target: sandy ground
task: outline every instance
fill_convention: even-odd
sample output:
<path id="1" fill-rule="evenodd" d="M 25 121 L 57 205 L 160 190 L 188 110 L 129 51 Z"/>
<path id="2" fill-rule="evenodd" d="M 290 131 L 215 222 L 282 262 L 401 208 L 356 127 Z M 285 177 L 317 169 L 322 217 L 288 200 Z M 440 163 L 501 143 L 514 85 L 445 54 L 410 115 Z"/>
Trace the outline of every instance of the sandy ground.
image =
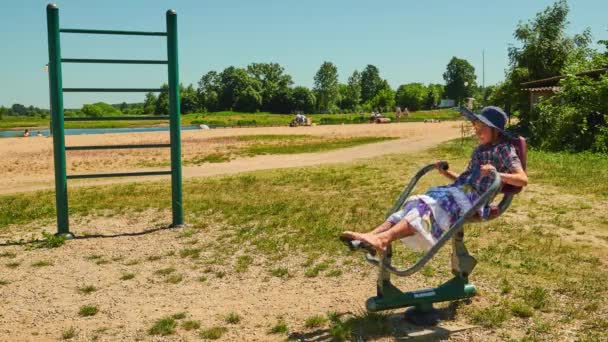
<path id="1" fill-rule="evenodd" d="M 269 261 L 258 255 L 245 273 L 234 272 L 235 256 L 223 255 L 217 260 L 217 250 L 203 249 L 199 259 L 181 258 L 178 252 L 184 248 L 202 247 L 219 236 L 222 227 L 207 227 L 190 237 L 182 237 L 183 229 L 153 229 L 155 221 L 169 221 L 170 213 L 147 212 L 131 218 L 87 218 L 87 232 L 77 232 L 79 236 L 101 234 L 105 237 L 82 237 L 57 249 L 32 249 L 0 243 L 1 253 L 13 253 L 17 256 L 0 258 L 3 281 L 8 283 L 0 287 L 0 341 L 60 341 L 62 333 L 71 327 L 76 329 L 75 341 L 188 341 L 201 340 L 195 331 L 187 331 L 180 327 L 175 334 L 168 336 L 150 336 L 147 331 L 158 319 L 182 312 L 186 312 L 186 320 L 199 320 L 202 329 L 220 325 L 229 329 L 221 341 L 284 341 L 288 335 L 268 333 L 280 319 L 287 324 L 292 335 L 301 341 L 331 341 L 327 327 L 304 328 L 306 318 L 334 311 L 345 315 L 362 313 L 364 299 L 375 293 L 375 269 L 362 262 L 358 265 L 346 264 L 339 260 L 335 266 L 343 271 L 342 275 L 331 278 L 321 275 L 315 278 L 305 278 L 301 260 L 296 256 L 287 260 Z M 401 310 L 394 313 L 395 330 L 379 341 L 392 341 L 396 335 L 411 338 L 417 336 L 422 340 L 450 339 L 457 341 L 488 341 L 479 330 L 460 320 L 449 321 L 434 328 L 422 328 L 407 324 L 400 315 Z M 183 279 L 177 284 L 166 283 L 167 276 L 158 275 L 156 271 L 173 266 Z M 405 280 L 397 279 L 396 283 L 405 288 L 418 288 L 424 281 L 420 275 Z M 268 270 L 277 266 L 288 267 L 291 276 L 285 279 L 271 276 Z M 93 317 L 81 317 L 78 313 L 82 305 L 95 305 L 99 311 Z M 238 324 L 227 324 L 223 318 L 233 311 L 243 318 Z M 90 294 L 79 293 L 78 288 L 91 284 L 98 289 Z M 36 261 L 48 261 L 52 265 L 41 267 L 31 266 Z M 30 230 L 38 236 L 40 230 L 52 231 L 52 226 Z M 134 279 L 120 280 L 124 273 L 134 273 Z M 132 236 L 127 233 L 147 231 L 148 233 Z M 0 240 L 6 241 L 7 233 L 0 234 Z M 10 235 L 13 239 L 19 238 L 13 231 Z M 220 277 L 218 271 L 226 273 Z"/>
<path id="2" fill-rule="evenodd" d="M 350 162 L 357 159 L 374 157 L 385 154 L 412 152 L 423 150 L 444 141 L 460 136 L 460 122 L 444 122 L 440 123 L 405 123 L 385 125 L 350 125 L 303 127 L 293 128 L 288 127 L 238 128 L 192 131 L 182 131 L 182 158 L 190 158 L 222 149 L 222 136 L 227 138 L 243 135 L 278 134 L 305 134 L 328 137 L 387 136 L 400 138 L 395 140 L 334 151 L 291 155 L 267 155 L 237 159 L 226 162 L 183 167 L 183 178 L 208 176 L 256 170 L 306 166 L 330 163 Z M 54 187 L 52 142 L 50 138 L 31 138 L 9 138 L 0 140 L 0 158 L 3 162 L 0 171 L 2 182 L 0 194 L 4 194 L 44 189 L 50 189 Z M 144 167 L 169 160 L 168 150 L 148 149 L 132 150 L 67 151 L 67 164 L 68 174 L 125 172 L 160 170 L 166 170 L 168 167 Z M 150 132 L 148 133 L 132 133 L 66 136 L 66 146 L 168 143 L 168 132 Z M 107 179 L 75 180 L 69 182 L 70 186 L 94 184 L 102 184 L 137 181 L 132 178 Z M 136 179 L 140 181 L 163 179 L 155 176 Z"/>

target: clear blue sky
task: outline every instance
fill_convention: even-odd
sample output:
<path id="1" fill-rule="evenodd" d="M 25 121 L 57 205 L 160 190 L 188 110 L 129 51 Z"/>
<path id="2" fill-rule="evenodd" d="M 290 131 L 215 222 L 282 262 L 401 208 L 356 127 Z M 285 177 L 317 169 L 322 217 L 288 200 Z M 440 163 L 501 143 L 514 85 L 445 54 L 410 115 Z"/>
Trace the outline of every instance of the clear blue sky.
<path id="1" fill-rule="evenodd" d="M 355 69 L 361 70 L 368 64 L 374 64 L 393 87 L 410 82 L 443 83 L 442 75 L 451 56 L 467 59 L 475 66 L 481 84 L 482 48 L 486 56 L 486 85 L 502 81 L 507 63 L 507 47 L 515 42 L 512 35 L 518 21 L 529 19 L 554 1 L 548 0 L 518 0 L 502 1 L 460 0 L 411 1 L 399 0 L 374 1 L 346 0 L 230 0 L 218 1 L 196 0 L 110 0 L 96 1 L 56 0 L 60 10 L 60 22 L 62 28 L 85 28 L 165 31 L 164 12 L 173 7 L 178 13 L 180 60 L 180 79 L 185 84 L 196 83 L 204 73 L 232 65 L 243 67 L 252 62 L 276 62 L 282 64 L 298 85 L 312 86 L 314 74 L 324 60 L 337 64 L 340 80 L 344 82 Z M 45 9 L 47 1 L 31 0 L 2 0 L 0 11 L 0 40 L 3 46 L 0 63 L 0 105 L 25 104 L 48 108 L 48 79 L 42 68 L 48 60 Z M 62 57 L 165 59 L 166 54 L 164 37 L 133 37 L 62 34 Z M 135 66 L 79 64 L 64 64 L 64 87 L 155 87 L 167 80 L 166 66 Z M 608 38 L 608 0 L 570 0 L 569 33 L 578 33 L 590 26 L 595 41 Z M 103 101 L 112 103 L 143 101 L 143 94 L 70 94 L 63 96 L 66 108 L 80 107 L 84 103 Z"/>

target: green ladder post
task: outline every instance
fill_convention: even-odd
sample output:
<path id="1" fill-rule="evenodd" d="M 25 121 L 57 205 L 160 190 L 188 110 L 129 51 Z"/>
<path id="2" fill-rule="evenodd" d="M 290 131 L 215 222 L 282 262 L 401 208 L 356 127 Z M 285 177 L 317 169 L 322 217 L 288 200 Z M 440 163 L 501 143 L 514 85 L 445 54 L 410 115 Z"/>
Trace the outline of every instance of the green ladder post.
<path id="1" fill-rule="evenodd" d="M 167 36 L 168 73 L 169 83 L 169 101 L 170 123 L 171 160 L 172 200 L 173 226 L 179 226 L 183 225 L 182 184 L 181 153 L 180 110 L 179 78 L 178 63 L 177 19 L 176 10 L 168 10 L 166 14 Z"/>
<path id="2" fill-rule="evenodd" d="M 62 78 L 59 15 L 58 7 L 54 4 L 49 4 L 46 9 L 47 19 L 48 46 L 49 54 L 49 80 L 50 88 L 51 120 L 53 136 L 54 164 L 55 190 L 57 225 L 57 235 L 69 235 L 68 203 L 65 148 L 64 129 L 64 116 Z"/>
<path id="3" fill-rule="evenodd" d="M 69 221 L 67 187 L 67 179 L 76 179 L 140 176 L 155 175 L 171 175 L 172 189 L 172 201 L 173 227 L 184 225 L 183 217 L 181 151 L 179 75 L 178 58 L 177 25 L 177 15 L 173 9 L 166 12 L 166 32 L 123 31 L 116 30 L 74 29 L 60 29 L 58 7 L 51 3 L 47 7 L 47 21 L 49 56 L 49 83 L 54 152 L 57 220 L 57 235 L 64 235 L 73 236 L 69 229 Z M 168 68 L 169 98 L 169 116 L 136 116 L 85 118 L 64 118 L 63 99 L 63 92 L 158 92 L 164 90 L 157 88 L 64 88 L 62 84 L 61 63 L 99 63 L 122 64 L 166 64 Z M 159 119 L 170 119 L 170 144 L 111 145 L 89 146 L 65 146 L 64 121 L 136 120 L 156 120 Z M 167 60 L 92 59 L 78 58 L 62 58 L 60 48 L 60 35 L 62 33 L 117 35 L 162 36 L 167 38 Z M 171 147 L 171 171 L 165 171 L 70 175 L 66 175 L 66 151 L 137 148 L 162 148 Z"/>

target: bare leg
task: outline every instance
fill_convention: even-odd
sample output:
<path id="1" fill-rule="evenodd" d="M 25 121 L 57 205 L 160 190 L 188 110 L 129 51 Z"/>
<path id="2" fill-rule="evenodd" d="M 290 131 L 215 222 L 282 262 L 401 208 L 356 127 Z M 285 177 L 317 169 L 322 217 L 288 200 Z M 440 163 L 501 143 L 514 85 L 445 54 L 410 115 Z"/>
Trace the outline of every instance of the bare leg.
<path id="1" fill-rule="evenodd" d="M 388 229 L 380 232 L 376 234 L 372 233 L 345 232 L 342 234 L 356 240 L 364 241 L 372 245 L 377 250 L 384 251 L 389 244 L 393 241 L 399 239 L 416 234 L 416 231 L 406 220 L 402 220 Z M 381 226 L 377 228 L 383 227 Z"/>
<path id="2" fill-rule="evenodd" d="M 389 221 L 386 221 L 374 229 L 371 233 L 372 234 L 378 234 L 384 232 L 388 230 L 394 225 L 393 223 Z"/>
<path id="3" fill-rule="evenodd" d="M 394 225 L 393 223 L 389 221 L 386 221 L 384 222 L 373 230 L 370 232 L 373 234 L 379 234 L 388 230 Z"/>

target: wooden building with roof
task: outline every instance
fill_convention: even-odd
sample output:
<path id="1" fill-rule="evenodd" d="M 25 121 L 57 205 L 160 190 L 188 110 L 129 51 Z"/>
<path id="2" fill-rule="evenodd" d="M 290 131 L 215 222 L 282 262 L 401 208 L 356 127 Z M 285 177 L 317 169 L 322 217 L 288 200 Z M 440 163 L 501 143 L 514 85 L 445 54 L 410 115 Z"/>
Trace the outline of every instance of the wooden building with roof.
<path id="1" fill-rule="evenodd" d="M 529 95 L 529 102 L 530 108 L 534 107 L 539 102 L 541 98 L 551 97 L 562 89 L 559 85 L 560 80 L 566 77 L 565 75 L 561 75 L 548 78 L 521 83 L 522 89 L 523 91 L 527 91 Z M 578 76 L 585 76 L 597 79 L 602 75 L 608 73 L 608 68 L 603 68 L 582 72 L 575 75 Z"/>

